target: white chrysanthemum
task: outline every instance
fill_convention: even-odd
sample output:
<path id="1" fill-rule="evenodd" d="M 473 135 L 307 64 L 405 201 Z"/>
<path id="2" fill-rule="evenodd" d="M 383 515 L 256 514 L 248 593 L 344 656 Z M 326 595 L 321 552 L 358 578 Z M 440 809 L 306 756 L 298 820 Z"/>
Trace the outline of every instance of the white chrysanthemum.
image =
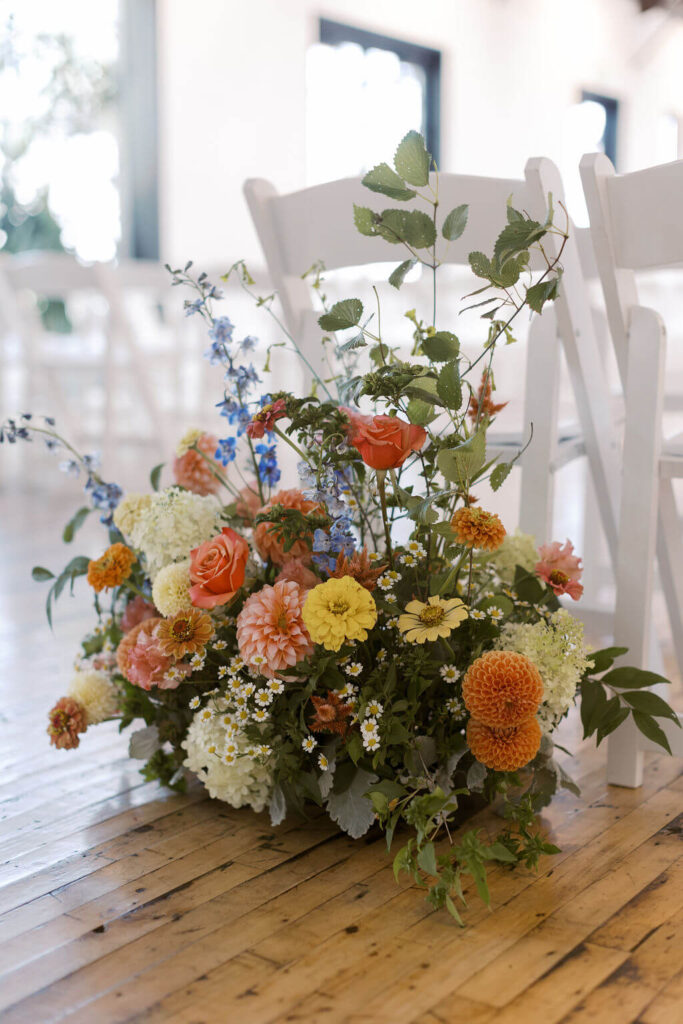
<path id="1" fill-rule="evenodd" d="M 196 442 L 203 436 L 204 432 L 202 429 L 196 428 L 189 428 L 179 441 L 176 450 L 176 454 L 179 458 L 185 455 Z"/>
<path id="2" fill-rule="evenodd" d="M 126 494 L 115 510 L 113 515 L 114 523 L 124 536 L 130 538 L 144 513 L 148 510 L 152 502 L 152 496 L 135 493 Z"/>
<path id="3" fill-rule="evenodd" d="M 544 695 L 538 714 L 539 721 L 544 732 L 549 733 L 572 704 L 579 682 L 589 663 L 589 649 L 585 646 L 583 624 L 565 609 L 560 609 L 551 615 L 548 623 L 542 621 L 532 624 L 509 623 L 504 626 L 496 644 L 499 649 L 512 650 L 525 655 L 536 665 L 543 679 Z"/>
<path id="4" fill-rule="evenodd" d="M 257 813 L 263 810 L 269 798 L 272 787 L 272 769 L 267 762 L 253 760 L 246 755 L 251 744 L 240 730 L 228 737 L 228 728 L 223 722 L 221 716 L 213 716 L 205 721 L 201 712 L 194 717 L 182 746 L 188 753 L 183 765 L 196 774 L 206 787 L 211 797 L 224 801 L 236 808 L 249 804 Z M 236 745 L 238 755 L 230 764 L 209 753 L 210 746 L 219 751 L 225 750 L 227 742 Z"/>
<path id="5" fill-rule="evenodd" d="M 220 526 L 219 520 L 220 504 L 213 495 L 202 496 L 174 487 L 170 487 L 151 497 L 149 505 L 139 516 L 129 536 L 132 546 L 143 554 L 150 577 L 154 580 L 158 572 L 167 565 L 187 559 L 190 551 L 219 532 Z"/>
<path id="6" fill-rule="evenodd" d="M 189 592 L 191 585 L 189 570 L 191 560 L 187 559 L 181 562 L 175 562 L 163 567 L 157 574 L 153 584 L 152 595 L 155 606 L 164 617 L 172 616 L 190 607 L 191 603 Z"/>
<path id="7" fill-rule="evenodd" d="M 507 534 L 499 548 L 490 555 L 490 564 L 494 567 L 501 579 L 512 583 L 514 579 L 515 567 L 518 565 L 531 573 L 539 560 L 539 556 L 533 536 L 520 532 L 518 528 L 514 534 Z"/>
<path id="8" fill-rule="evenodd" d="M 91 669 L 76 671 L 72 679 L 67 695 L 78 701 L 84 708 L 88 725 L 98 724 L 116 713 L 118 709 L 119 693 L 108 674 L 102 671 Z"/>

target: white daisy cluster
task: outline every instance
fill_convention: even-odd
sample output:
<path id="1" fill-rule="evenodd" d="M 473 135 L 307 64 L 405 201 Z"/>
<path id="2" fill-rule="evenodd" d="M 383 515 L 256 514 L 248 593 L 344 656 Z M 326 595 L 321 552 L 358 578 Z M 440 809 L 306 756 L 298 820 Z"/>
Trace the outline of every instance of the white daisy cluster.
<path id="1" fill-rule="evenodd" d="M 373 752 L 378 749 L 380 745 L 378 721 L 382 716 L 384 709 L 382 704 L 376 700 L 370 700 L 365 708 L 365 717 L 360 727 L 361 731 L 361 736 L 364 748 L 369 752 Z"/>
<path id="2" fill-rule="evenodd" d="M 396 597 L 392 592 L 394 586 L 401 578 L 400 574 L 395 570 L 387 570 L 378 578 L 377 583 L 378 588 L 382 591 L 385 601 L 392 603 L 396 603 Z"/>
<path id="3" fill-rule="evenodd" d="M 549 733 L 572 704 L 578 684 L 589 663 L 589 651 L 584 642 L 583 624 L 563 608 L 549 616 L 548 621 L 541 621 L 534 624 L 505 624 L 496 645 L 499 649 L 512 650 L 525 655 L 537 666 L 544 683 L 544 698 L 538 713 L 539 721 L 544 732 Z"/>
<path id="4" fill-rule="evenodd" d="M 507 534 L 499 548 L 491 554 L 490 561 L 501 579 L 511 583 L 514 579 L 515 569 L 517 565 L 531 573 L 539 560 L 539 556 L 533 536 L 520 532 L 518 528 L 514 534 Z"/>
<path id="5" fill-rule="evenodd" d="M 412 540 L 405 545 L 406 551 L 399 556 L 399 563 L 407 567 L 414 567 L 418 565 L 420 559 L 426 557 L 426 549 L 417 541 Z"/>
<path id="6" fill-rule="evenodd" d="M 441 676 L 446 682 L 455 683 L 459 678 L 461 673 L 454 664 L 447 664 L 440 667 L 439 672 Z"/>
<path id="7" fill-rule="evenodd" d="M 465 717 L 466 711 L 464 704 L 458 697 L 450 697 L 445 703 L 446 710 L 456 719 L 461 719 Z"/>
<path id="8" fill-rule="evenodd" d="M 105 671 L 87 667 L 76 670 L 72 678 L 67 694 L 81 704 L 85 711 L 87 725 L 94 725 L 102 722 L 116 713 L 119 706 L 120 694 L 109 673 Z"/>
<path id="9" fill-rule="evenodd" d="M 144 556 L 148 572 L 153 581 L 160 570 L 169 565 L 186 559 L 188 552 L 219 532 L 220 503 L 213 495 L 201 496 L 177 487 L 170 487 L 151 496 L 143 496 L 149 499 L 132 513 L 130 509 L 117 521 L 118 508 L 113 520 L 126 536 L 132 546 Z"/>
<path id="10" fill-rule="evenodd" d="M 206 787 L 211 797 L 224 801 L 236 808 L 247 805 L 259 813 L 266 806 L 272 786 L 271 748 L 264 744 L 252 746 L 229 714 L 213 713 L 209 708 L 205 708 L 194 716 L 182 745 L 187 755 L 183 765 L 197 775 Z"/>

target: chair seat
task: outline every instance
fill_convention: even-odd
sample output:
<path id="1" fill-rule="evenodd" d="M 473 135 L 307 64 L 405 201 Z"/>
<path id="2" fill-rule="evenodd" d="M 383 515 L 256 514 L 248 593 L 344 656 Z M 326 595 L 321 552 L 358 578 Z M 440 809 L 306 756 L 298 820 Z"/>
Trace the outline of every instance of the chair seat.
<path id="1" fill-rule="evenodd" d="M 683 477 L 683 431 L 668 438 L 664 441 L 660 458 L 660 477 L 673 478 L 679 478 Z"/>
<path id="2" fill-rule="evenodd" d="M 571 461 L 586 454 L 585 444 L 579 424 L 575 423 L 561 424 L 556 442 L 556 451 L 549 468 L 552 473 L 556 471 Z M 518 456 L 529 442 L 528 432 L 523 433 L 518 431 L 504 432 L 492 432 L 487 435 L 487 457 L 491 458 L 495 456 L 504 461 L 509 461 Z"/>

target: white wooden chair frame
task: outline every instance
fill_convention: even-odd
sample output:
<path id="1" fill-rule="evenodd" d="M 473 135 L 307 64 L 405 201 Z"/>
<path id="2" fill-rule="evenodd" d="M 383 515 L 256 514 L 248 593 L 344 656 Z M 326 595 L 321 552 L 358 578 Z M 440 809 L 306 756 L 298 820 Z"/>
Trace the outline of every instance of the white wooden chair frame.
<path id="1" fill-rule="evenodd" d="M 664 324 L 656 312 L 639 304 L 635 271 L 668 267 L 683 262 L 683 161 L 617 176 L 611 163 L 603 154 L 588 154 L 581 161 L 581 171 L 590 219 L 590 227 L 607 315 L 625 397 L 625 425 L 616 573 L 615 643 L 629 647 L 628 662 L 646 668 L 651 647 L 651 618 L 656 554 L 679 670 L 683 671 L 683 547 L 672 482 L 675 477 L 683 477 L 683 457 L 668 449 L 662 437 L 666 340 Z M 659 749 L 643 737 L 629 720 L 608 738 L 608 782 L 634 787 L 642 784 L 644 750 Z M 683 731 L 673 723 L 661 721 L 676 756 L 683 756 Z"/>

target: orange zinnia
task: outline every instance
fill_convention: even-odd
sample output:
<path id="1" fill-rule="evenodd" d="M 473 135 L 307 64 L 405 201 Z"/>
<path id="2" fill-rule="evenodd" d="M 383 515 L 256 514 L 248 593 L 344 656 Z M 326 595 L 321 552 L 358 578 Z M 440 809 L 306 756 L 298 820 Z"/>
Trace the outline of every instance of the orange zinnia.
<path id="1" fill-rule="evenodd" d="M 173 657 L 178 660 L 189 654 L 193 655 L 203 650 L 213 635 L 214 629 L 210 616 L 196 607 L 178 613 L 159 622 L 156 633 L 157 645 L 164 655 Z"/>
<path id="2" fill-rule="evenodd" d="M 88 566 L 87 577 L 88 582 L 98 594 L 102 589 L 110 589 L 120 585 L 131 575 L 132 567 L 136 560 L 135 553 L 123 543 L 117 542 L 109 547 L 99 559 L 90 561 Z"/>
<path id="3" fill-rule="evenodd" d="M 539 749 L 542 731 L 536 718 L 530 718 L 517 727 L 494 729 L 474 719 L 469 720 L 467 728 L 467 741 L 474 756 L 479 762 L 496 771 L 509 772 L 523 767 L 531 761 Z"/>
<path id="4" fill-rule="evenodd" d="M 488 651 L 473 662 L 463 679 L 462 694 L 465 705 L 472 716 L 480 722 L 495 729 L 503 729 L 517 726 L 535 714 L 543 697 L 543 681 L 537 668 L 529 658 L 521 654 L 508 651 Z"/>
<path id="5" fill-rule="evenodd" d="M 481 548 L 492 552 L 498 549 L 502 543 L 506 533 L 504 526 L 498 516 L 479 507 L 467 507 L 457 510 L 451 521 L 451 526 L 456 536 L 457 542 L 471 548 Z"/>

